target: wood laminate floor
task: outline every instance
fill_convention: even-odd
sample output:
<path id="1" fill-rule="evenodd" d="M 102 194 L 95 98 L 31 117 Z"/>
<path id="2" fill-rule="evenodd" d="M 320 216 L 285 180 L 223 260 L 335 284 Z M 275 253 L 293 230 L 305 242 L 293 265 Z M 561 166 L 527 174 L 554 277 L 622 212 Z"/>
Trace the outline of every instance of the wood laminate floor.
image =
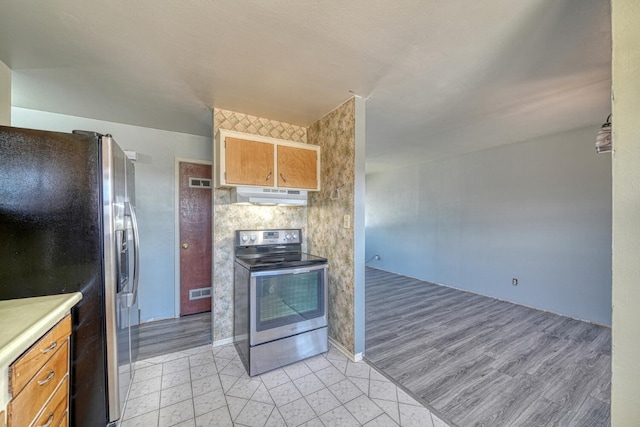
<path id="1" fill-rule="evenodd" d="M 451 424 L 457 426 L 610 426 L 611 329 L 557 315 L 367 267 L 366 272 L 366 359 Z"/>
<path id="2" fill-rule="evenodd" d="M 211 312 L 206 312 L 182 317 L 174 319 L 168 319 L 145 323 L 138 325 L 137 330 L 132 333 L 132 345 L 139 348 L 137 360 L 141 360 L 150 358 L 212 343 L 212 333 Z"/>

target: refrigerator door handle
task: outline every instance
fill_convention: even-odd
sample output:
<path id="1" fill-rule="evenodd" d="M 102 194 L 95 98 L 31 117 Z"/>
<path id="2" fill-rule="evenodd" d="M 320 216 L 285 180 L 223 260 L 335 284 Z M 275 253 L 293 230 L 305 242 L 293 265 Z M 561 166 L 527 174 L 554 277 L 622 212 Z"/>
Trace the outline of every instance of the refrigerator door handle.
<path id="1" fill-rule="evenodd" d="M 115 232 L 116 248 L 116 252 L 117 256 L 116 256 L 117 282 L 117 291 L 120 291 L 123 284 L 122 261 L 122 254 L 124 247 L 123 243 L 124 239 L 124 230 L 116 230 Z"/>
<path id="2" fill-rule="evenodd" d="M 133 232 L 134 248 L 134 267 L 133 276 L 132 297 L 128 299 L 128 307 L 132 307 L 136 304 L 138 291 L 139 273 L 139 236 L 137 220 L 135 209 L 133 205 L 129 202 L 127 202 L 129 210 L 131 216 L 131 220 Z"/>

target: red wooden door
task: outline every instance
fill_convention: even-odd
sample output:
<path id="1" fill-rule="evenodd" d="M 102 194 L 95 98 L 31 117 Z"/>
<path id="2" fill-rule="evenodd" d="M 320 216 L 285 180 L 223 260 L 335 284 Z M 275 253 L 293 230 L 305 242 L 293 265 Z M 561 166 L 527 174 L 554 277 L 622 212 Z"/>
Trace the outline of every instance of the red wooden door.
<path id="1" fill-rule="evenodd" d="M 212 234 L 211 230 L 212 222 L 211 210 L 212 206 L 212 194 L 211 165 L 179 162 L 179 225 L 180 241 L 180 316 L 210 311 L 211 307 L 212 282 L 211 278 Z"/>

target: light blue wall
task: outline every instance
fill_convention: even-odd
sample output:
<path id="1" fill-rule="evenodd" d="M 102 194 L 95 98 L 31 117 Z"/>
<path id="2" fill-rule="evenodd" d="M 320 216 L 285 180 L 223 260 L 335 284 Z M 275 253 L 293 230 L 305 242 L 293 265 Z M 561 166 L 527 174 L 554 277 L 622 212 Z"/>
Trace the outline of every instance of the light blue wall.
<path id="1" fill-rule="evenodd" d="M 384 173 L 368 175 L 366 182 L 366 260 L 379 253 L 381 261 L 371 260 L 368 265 L 389 271 L 606 325 L 611 325 L 611 159 L 609 154 L 595 155 L 594 142 L 598 128 L 582 129 Z M 517 288 L 510 283 L 515 276 L 519 281 Z"/>
<path id="2" fill-rule="evenodd" d="M 136 202 L 139 219 L 141 247 L 141 266 L 139 304 L 142 322 L 177 316 L 175 309 L 174 265 L 175 249 L 175 157 L 212 161 L 212 142 L 210 138 L 102 121 L 12 107 L 12 125 L 14 126 L 65 132 L 80 129 L 112 134 L 117 143 L 124 149 L 138 152 L 138 159 L 135 163 L 136 175 Z"/>

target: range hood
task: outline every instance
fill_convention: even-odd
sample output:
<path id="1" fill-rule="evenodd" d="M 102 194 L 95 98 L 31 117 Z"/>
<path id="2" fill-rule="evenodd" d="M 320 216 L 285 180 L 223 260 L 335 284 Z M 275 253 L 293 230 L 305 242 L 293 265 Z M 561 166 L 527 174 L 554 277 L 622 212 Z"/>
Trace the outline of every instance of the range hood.
<path id="1" fill-rule="evenodd" d="M 231 189 L 230 195 L 232 204 L 276 206 L 307 206 L 307 190 L 289 190 L 269 188 L 253 187 L 236 187 Z"/>

